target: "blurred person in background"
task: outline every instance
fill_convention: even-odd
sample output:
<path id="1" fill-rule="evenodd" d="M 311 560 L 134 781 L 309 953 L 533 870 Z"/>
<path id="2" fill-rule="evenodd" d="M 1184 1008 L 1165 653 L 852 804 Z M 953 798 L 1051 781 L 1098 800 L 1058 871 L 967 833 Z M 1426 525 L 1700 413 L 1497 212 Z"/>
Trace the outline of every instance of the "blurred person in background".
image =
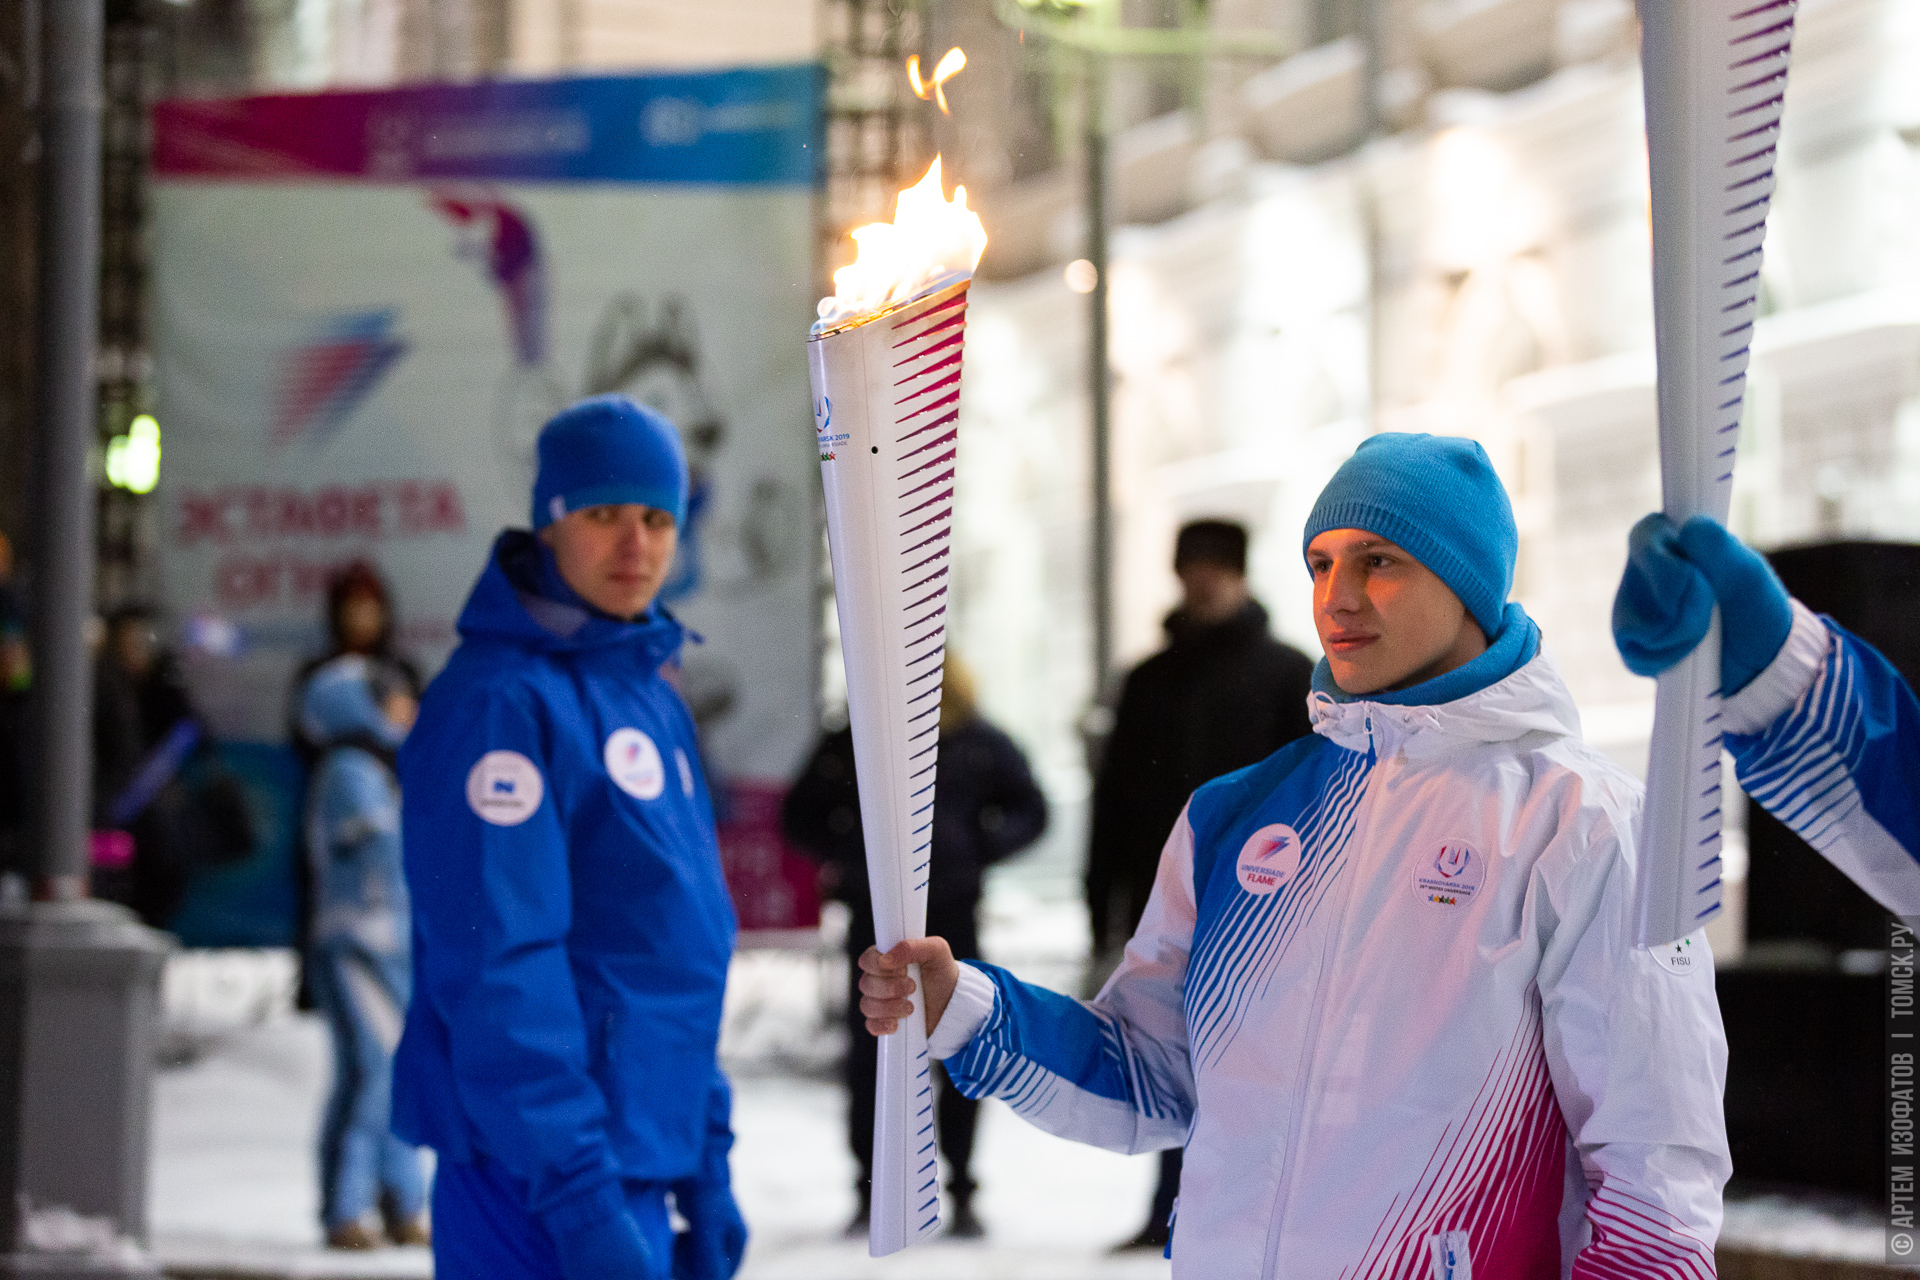
<path id="1" fill-rule="evenodd" d="M 302 711 L 308 681 L 321 667 L 344 655 L 365 658 L 385 687 L 403 687 L 417 700 L 424 685 L 418 667 L 395 648 L 395 618 L 390 589 L 376 567 L 361 559 L 339 568 L 328 580 L 324 602 L 327 648 L 301 665 L 290 686 L 288 716 L 289 738 L 309 786 L 323 747 L 305 734 Z M 295 884 L 295 951 L 303 959 L 298 1001 L 300 1008 L 314 1008 L 316 997 L 304 962 L 311 953 L 307 929 L 313 917 L 314 887 L 312 883 L 313 850 L 293 860 Z"/>
<path id="2" fill-rule="evenodd" d="M 0 533 L 0 873 L 24 875 L 28 870 L 26 849 L 32 758 L 29 742 L 28 698 L 32 682 L 32 664 L 25 604 L 16 580 L 12 542 Z"/>
<path id="3" fill-rule="evenodd" d="M 1308 710 L 1313 660 L 1269 635 L 1267 611 L 1250 594 L 1246 574 L 1248 535 L 1243 526 L 1222 519 L 1186 523 L 1177 534 L 1173 567 L 1182 587 L 1181 603 L 1163 622 L 1169 644 L 1126 676 L 1095 776 L 1085 885 L 1094 949 L 1090 993 L 1103 983 L 1141 919 L 1158 871 L 1162 849 L 1192 791 L 1212 779 L 1261 761 L 1286 744 L 1312 733 Z M 1143 1228 L 1120 1248 L 1164 1249 L 1180 1177 L 1182 1150 L 1162 1151 L 1158 1184 Z"/>
<path id="4" fill-rule="evenodd" d="M 317 1004 L 327 1019 L 334 1045 L 334 1078 L 322 1120 L 319 1151 L 322 1223 L 328 1248 L 355 1250 L 430 1242 L 424 1215 L 426 1188 L 418 1152 L 390 1133 L 392 1064 L 411 990 L 410 912 L 400 845 L 400 792 L 393 759 L 416 715 L 415 696 L 389 669 L 349 654 L 322 665 L 305 682 L 301 711 L 301 731 L 320 753 L 307 798 L 305 825 L 314 894 L 307 970 Z"/>
<path id="5" fill-rule="evenodd" d="M 340 568 L 329 578 L 325 598 L 326 650 L 299 667 L 292 686 L 289 724 L 292 741 L 308 769 L 314 763 L 319 749 L 305 738 L 301 716 L 306 680 L 324 665 L 342 655 L 358 655 L 389 671 L 381 679 L 398 677 L 416 700 L 424 684 L 418 667 L 397 649 L 395 641 L 395 617 L 390 589 L 375 565 L 358 559 Z"/>
<path id="6" fill-rule="evenodd" d="M 685 629 L 657 602 L 686 514 L 689 471 L 676 427 L 656 412 L 621 396 L 594 396 L 558 413 L 540 432 L 532 531 L 503 531 L 459 619 L 460 646 L 423 696 L 419 718 L 400 755 L 405 860 L 414 916 L 414 996 L 395 1064 L 395 1131 L 439 1152 L 432 1207 L 436 1275 L 442 1280 L 665 1280 L 727 1280 L 742 1264 L 748 1233 L 730 1189 L 731 1089 L 716 1060 L 724 992 L 736 931 L 691 714 L 663 674 L 685 642 Z M 676 1237 L 669 1207 L 688 1225 Z"/>
<path id="7" fill-rule="evenodd" d="M 116 609 L 106 620 L 96 655 L 93 712 L 94 776 L 94 893 L 131 907 L 151 927 L 167 928 L 181 905 L 195 869 L 239 861 L 253 850 L 252 821 L 238 781 L 219 767 L 214 747 L 194 709 L 172 653 L 160 642 L 153 609 L 135 604 Z"/>
<path id="8" fill-rule="evenodd" d="M 951 653 L 946 657 L 940 713 L 927 927 L 971 958 L 979 957 L 977 914 L 985 869 L 1026 849 L 1044 833 L 1049 810 L 1022 751 L 1006 734 L 978 714 L 971 672 Z M 851 730 L 844 727 L 823 737 L 783 803 L 782 822 L 785 837 L 821 864 L 822 887 L 852 909 L 845 950 L 855 960 L 875 939 Z M 847 1044 L 848 1142 L 858 1162 L 858 1210 L 848 1229 L 853 1235 L 866 1231 L 870 1208 L 878 1050 L 859 1013 L 858 966 L 851 965 Z M 937 1069 L 939 1150 L 947 1158 L 953 1207 L 948 1234 L 974 1239 L 985 1233 L 973 1207 L 976 1184 L 969 1169 L 979 1103 L 951 1088 L 943 1069 Z"/>

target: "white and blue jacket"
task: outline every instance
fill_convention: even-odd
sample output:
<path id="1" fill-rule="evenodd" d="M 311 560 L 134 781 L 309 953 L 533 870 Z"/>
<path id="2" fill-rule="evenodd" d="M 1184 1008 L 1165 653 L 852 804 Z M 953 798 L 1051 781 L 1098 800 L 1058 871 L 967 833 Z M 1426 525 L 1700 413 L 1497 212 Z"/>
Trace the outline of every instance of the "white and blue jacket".
<path id="1" fill-rule="evenodd" d="M 1747 792 L 1895 915 L 1920 916 L 1920 703 L 1888 661 L 1871 647 L 1794 600 L 1794 622 L 1787 641 L 1771 664 L 1721 707 L 1739 780 Z"/>
<path id="2" fill-rule="evenodd" d="M 660 669 L 682 646 L 683 628 L 658 608 L 632 623 L 594 613 L 564 585 L 549 554 L 525 531 L 503 534 L 459 621 L 462 643 L 424 695 L 418 720 L 400 753 L 405 859 L 414 923 L 415 994 L 395 1063 L 394 1131 L 457 1162 L 493 1161 L 527 1190 L 527 1210 L 557 1236 L 627 1211 L 622 1180 L 725 1182 L 732 1095 L 716 1061 L 724 988 L 736 932 L 690 714 Z"/>
<path id="3" fill-rule="evenodd" d="M 1544 652 L 1480 691 L 1439 705 L 1397 706 L 1313 696 L 1314 736 L 1196 791 L 1166 845 L 1152 898 L 1122 963 L 1098 998 L 1086 1004 L 1032 987 L 989 965 L 963 965 L 960 986 L 930 1045 L 964 1093 L 998 1097 L 1047 1131 L 1127 1153 L 1185 1145 L 1186 1159 L 1170 1254 L 1179 1280 L 1358 1278 L 1710 1277 L 1730 1162 L 1721 1103 L 1726 1050 L 1704 936 L 1653 952 L 1633 944 L 1632 904 L 1640 784 L 1582 742 L 1572 700 Z"/>

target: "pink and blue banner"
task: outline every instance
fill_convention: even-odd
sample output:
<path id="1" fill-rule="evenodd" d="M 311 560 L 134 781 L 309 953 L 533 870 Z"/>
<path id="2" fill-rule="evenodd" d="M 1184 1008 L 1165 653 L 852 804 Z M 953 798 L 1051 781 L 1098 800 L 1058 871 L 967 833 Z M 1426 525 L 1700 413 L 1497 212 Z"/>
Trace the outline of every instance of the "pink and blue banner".
<path id="1" fill-rule="evenodd" d="M 185 666 L 203 712 L 225 742 L 283 742 L 292 672 L 324 644 L 324 586 L 343 564 L 368 560 L 392 583 L 402 647 L 431 672 L 453 647 L 457 615 L 499 529 L 528 524 L 535 433 L 550 414 L 581 395 L 622 391 L 659 408 L 682 429 L 695 481 L 691 511 L 667 594 L 675 611 L 707 639 L 689 649 L 681 676 L 715 780 L 757 795 L 785 784 L 814 733 L 817 502 L 804 349 L 813 313 L 813 200 L 819 153 L 820 68 L 798 66 L 160 103 L 154 114 L 153 313 L 164 456 L 160 491 L 163 599 L 190 643 Z M 278 875 L 262 866 L 220 873 L 234 882 L 197 907 L 211 934 L 230 939 L 250 877 Z M 737 840 L 763 852 L 778 833 L 753 830 Z M 746 803 L 741 820 L 765 821 L 764 806 Z"/>
<path id="2" fill-rule="evenodd" d="M 569 182 L 592 181 L 810 187 L 819 171 L 820 67 L 808 64 L 691 73 L 422 86 L 390 90 L 163 102 L 155 109 L 154 171 L 172 179 Z"/>

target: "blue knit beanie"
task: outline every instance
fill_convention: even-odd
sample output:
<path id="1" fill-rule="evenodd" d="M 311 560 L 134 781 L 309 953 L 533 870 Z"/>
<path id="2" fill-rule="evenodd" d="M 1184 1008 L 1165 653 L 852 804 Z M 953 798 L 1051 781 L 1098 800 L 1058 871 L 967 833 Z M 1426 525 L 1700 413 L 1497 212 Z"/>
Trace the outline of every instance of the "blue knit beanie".
<path id="1" fill-rule="evenodd" d="M 1490 639 L 1500 631 L 1505 603 L 1513 581 L 1519 539 L 1509 499 L 1484 449 L 1472 439 L 1384 432 L 1365 439 L 1324 488 L 1305 526 L 1302 548 L 1326 530 L 1352 528 L 1375 533 L 1409 552 L 1451 588 Z"/>
<path id="2" fill-rule="evenodd" d="M 532 523 L 536 530 L 574 511 L 596 505 L 637 503 L 672 513 L 677 525 L 684 526 L 689 485 L 688 468 L 678 431 L 663 415 L 624 396 L 611 394 L 586 398 L 555 415 L 543 428 L 537 441 L 538 473 L 533 492 Z"/>

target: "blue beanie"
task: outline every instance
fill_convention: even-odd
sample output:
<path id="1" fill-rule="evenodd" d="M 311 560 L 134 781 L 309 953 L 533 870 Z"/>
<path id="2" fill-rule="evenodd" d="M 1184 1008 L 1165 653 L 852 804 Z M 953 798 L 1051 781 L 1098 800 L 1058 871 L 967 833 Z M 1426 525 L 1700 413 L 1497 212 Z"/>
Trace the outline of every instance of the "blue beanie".
<path id="1" fill-rule="evenodd" d="M 584 399 L 557 414 L 543 428 L 537 441 L 538 473 L 533 492 L 532 523 L 536 530 L 574 511 L 597 505 L 636 503 L 673 513 L 677 525 L 684 526 L 689 483 L 688 468 L 678 431 L 663 415 L 622 395 L 607 394 Z"/>
<path id="2" fill-rule="evenodd" d="M 1325 486 L 1306 524 L 1302 548 L 1326 530 L 1352 528 L 1375 533 L 1409 552 L 1453 590 L 1490 639 L 1498 634 L 1512 582 L 1518 546 L 1517 530 L 1508 497 L 1483 447 L 1467 438 L 1384 432 L 1365 439 Z"/>

